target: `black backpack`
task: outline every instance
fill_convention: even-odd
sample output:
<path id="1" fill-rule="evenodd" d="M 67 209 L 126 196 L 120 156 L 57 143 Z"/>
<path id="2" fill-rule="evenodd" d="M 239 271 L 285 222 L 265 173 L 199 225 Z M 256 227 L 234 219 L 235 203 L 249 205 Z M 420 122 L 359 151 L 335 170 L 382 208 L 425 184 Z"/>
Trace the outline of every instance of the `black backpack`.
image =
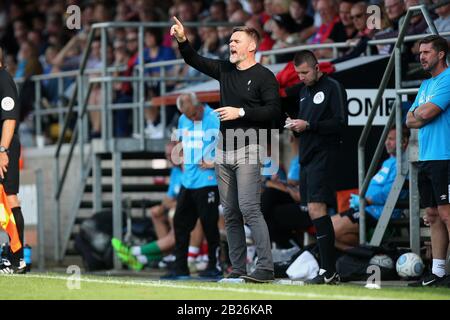
<path id="1" fill-rule="evenodd" d="M 397 280 L 398 276 L 395 267 L 395 262 L 400 254 L 395 248 L 385 247 L 377 247 L 366 245 L 362 245 L 357 247 L 349 249 L 341 256 L 336 260 L 336 269 L 340 276 L 341 282 L 356 281 L 366 281 L 373 274 L 367 273 L 371 258 L 375 255 L 380 254 L 387 254 L 394 262 L 394 268 L 391 269 L 380 266 L 380 272 L 381 280 Z"/>

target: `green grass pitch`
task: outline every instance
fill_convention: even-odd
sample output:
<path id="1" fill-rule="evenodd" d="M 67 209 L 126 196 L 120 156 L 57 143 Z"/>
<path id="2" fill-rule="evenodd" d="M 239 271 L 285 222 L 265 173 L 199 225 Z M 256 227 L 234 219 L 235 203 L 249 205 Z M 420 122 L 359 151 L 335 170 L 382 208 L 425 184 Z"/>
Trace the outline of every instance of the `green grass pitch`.
<path id="1" fill-rule="evenodd" d="M 149 280 L 145 280 L 141 278 L 97 276 L 81 276 L 81 280 L 77 282 L 70 275 L 51 273 L 39 273 L 24 275 L 0 275 L 0 299 L 42 299 L 46 300 L 73 299 L 134 299 L 177 300 L 269 300 L 280 299 L 284 300 L 299 299 L 318 300 L 322 299 L 343 300 L 399 299 L 430 300 L 450 299 L 450 289 L 442 288 L 415 288 L 382 286 L 379 290 L 369 289 L 357 285 L 343 284 L 336 286 L 308 286 L 269 284 L 260 285 L 256 284 L 221 284 L 213 282 L 181 281 L 174 282 Z"/>

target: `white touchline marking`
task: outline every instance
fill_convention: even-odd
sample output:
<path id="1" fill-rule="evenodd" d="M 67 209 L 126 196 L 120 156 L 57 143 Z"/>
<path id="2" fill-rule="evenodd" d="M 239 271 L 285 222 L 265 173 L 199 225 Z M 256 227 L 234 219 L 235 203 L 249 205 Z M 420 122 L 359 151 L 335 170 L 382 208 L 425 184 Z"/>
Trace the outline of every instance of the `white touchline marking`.
<path id="1" fill-rule="evenodd" d="M 84 282 L 93 283 L 112 284 L 136 286 L 153 287 L 175 288 L 182 289 L 196 289 L 208 291 L 220 291 L 261 294 L 266 295 L 274 295 L 296 297 L 331 299 L 356 300 L 403 300 L 396 298 L 388 298 L 368 296 L 363 296 L 324 294 L 293 292 L 286 292 L 270 290 L 265 290 L 241 288 L 222 287 L 218 284 L 217 286 L 201 286 L 180 284 L 175 282 L 155 280 L 143 281 L 133 281 L 117 280 L 107 279 L 109 280 L 92 279 L 81 276 L 80 281 Z M 49 279 L 67 281 L 70 277 L 45 275 L 32 274 L 26 275 L 15 275 L 13 274 L 8 276 L 21 278 L 22 277 Z"/>

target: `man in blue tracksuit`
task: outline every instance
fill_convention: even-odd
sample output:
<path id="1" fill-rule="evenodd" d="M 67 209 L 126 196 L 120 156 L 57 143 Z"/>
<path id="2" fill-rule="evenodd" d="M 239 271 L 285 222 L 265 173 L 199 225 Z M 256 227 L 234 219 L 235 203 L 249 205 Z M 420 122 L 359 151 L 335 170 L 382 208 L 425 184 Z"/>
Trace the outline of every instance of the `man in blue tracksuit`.
<path id="1" fill-rule="evenodd" d="M 419 43 L 420 61 L 424 70 L 431 74 L 431 78 L 423 81 L 415 100 L 407 115 L 406 125 L 410 128 L 419 129 L 418 136 L 419 151 L 418 174 L 418 182 L 421 208 L 425 208 L 426 220 L 430 226 L 433 262 L 431 272 L 427 274 L 419 281 L 409 285 L 418 287 L 429 286 L 450 286 L 450 275 L 446 275 L 447 252 L 449 243 L 450 227 L 450 72 L 446 60 L 449 51 L 448 40 L 436 35 L 424 37 Z"/>
<path id="2" fill-rule="evenodd" d="M 209 260 L 207 269 L 198 274 L 204 277 L 219 277 L 223 273 L 217 265 L 220 237 L 218 227 L 218 213 L 219 197 L 216 177 L 213 163 L 215 146 L 218 138 L 220 123 L 218 116 L 209 106 L 205 106 L 199 102 L 194 93 L 180 95 L 177 100 L 177 108 L 183 113 L 179 120 L 177 137 L 182 143 L 182 163 L 183 167 L 182 186 L 177 199 L 177 204 L 174 219 L 175 241 L 175 269 L 167 275 L 164 279 L 183 279 L 189 277 L 189 270 L 187 261 L 190 233 L 194 228 L 198 217 L 200 219 L 208 245 L 208 256 Z M 178 159 L 173 159 L 175 163 Z"/>
<path id="3" fill-rule="evenodd" d="M 386 150 L 389 155 L 388 159 L 384 161 L 381 168 L 371 180 L 365 198 L 367 204 L 366 209 L 366 225 L 370 228 L 376 226 L 377 222 L 381 215 L 386 201 L 396 176 L 396 131 L 393 127 L 389 132 L 385 144 Z M 352 194 L 350 200 L 350 209 L 340 213 L 332 217 L 333 226 L 335 233 L 335 244 L 338 249 L 345 250 L 359 244 L 359 196 Z M 403 137 L 402 146 L 402 151 L 406 150 L 410 133 L 407 128 L 403 128 L 402 137 Z M 399 218 L 401 213 L 400 209 L 394 209 L 391 219 Z M 400 195 L 400 199 L 407 198 L 407 193 L 405 189 Z"/>

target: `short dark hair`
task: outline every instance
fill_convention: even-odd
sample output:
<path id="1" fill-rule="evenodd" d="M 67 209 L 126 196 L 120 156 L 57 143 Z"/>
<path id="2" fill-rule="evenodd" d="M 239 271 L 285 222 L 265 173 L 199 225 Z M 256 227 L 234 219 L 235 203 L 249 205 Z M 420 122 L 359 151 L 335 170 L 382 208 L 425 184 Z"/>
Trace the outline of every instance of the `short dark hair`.
<path id="1" fill-rule="evenodd" d="M 439 53 L 439 52 L 443 51 L 444 53 L 444 60 L 447 55 L 449 50 L 447 40 L 444 38 L 438 35 L 429 35 L 419 41 L 419 45 L 431 43 L 434 50 Z"/>
<path id="2" fill-rule="evenodd" d="M 408 139 L 409 141 L 410 135 L 411 133 L 409 128 L 404 125 L 402 125 L 402 138 L 404 139 Z M 396 126 L 395 124 L 391 126 L 390 131 L 395 130 L 396 130 Z"/>
<path id="3" fill-rule="evenodd" d="M 155 41 L 158 46 L 161 46 L 163 42 L 163 36 L 160 29 L 154 28 L 147 28 L 149 29 L 145 29 L 145 33 L 151 35 L 155 38 Z"/>
<path id="4" fill-rule="evenodd" d="M 255 41 L 257 49 L 259 46 L 259 44 L 261 40 L 261 36 L 260 35 L 256 29 L 251 27 L 241 26 L 243 27 L 237 27 L 233 28 L 232 33 L 232 34 L 236 32 L 243 32 L 245 33 L 249 36 Z"/>
<path id="5" fill-rule="evenodd" d="M 294 59 L 294 65 L 297 66 L 298 66 L 306 62 L 309 66 L 313 67 L 318 64 L 318 61 L 313 52 L 309 50 L 302 50 L 295 54 Z"/>

